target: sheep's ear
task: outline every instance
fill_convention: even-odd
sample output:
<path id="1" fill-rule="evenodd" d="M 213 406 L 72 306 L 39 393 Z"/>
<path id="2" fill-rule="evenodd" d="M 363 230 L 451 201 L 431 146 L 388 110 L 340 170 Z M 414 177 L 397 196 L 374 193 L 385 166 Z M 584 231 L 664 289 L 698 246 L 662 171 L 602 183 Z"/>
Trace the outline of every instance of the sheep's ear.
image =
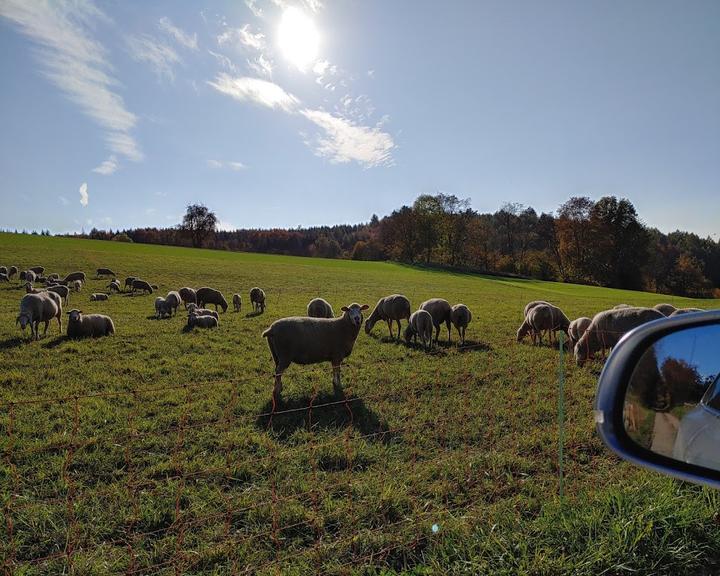
<path id="1" fill-rule="evenodd" d="M 349 311 L 348 307 L 344 306 L 341 309 L 341 311 L 345 311 L 343 312 Z"/>
<path id="2" fill-rule="evenodd" d="M 360 307 L 360 310 L 365 310 L 369 308 L 369 305 L 365 304 Z"/>

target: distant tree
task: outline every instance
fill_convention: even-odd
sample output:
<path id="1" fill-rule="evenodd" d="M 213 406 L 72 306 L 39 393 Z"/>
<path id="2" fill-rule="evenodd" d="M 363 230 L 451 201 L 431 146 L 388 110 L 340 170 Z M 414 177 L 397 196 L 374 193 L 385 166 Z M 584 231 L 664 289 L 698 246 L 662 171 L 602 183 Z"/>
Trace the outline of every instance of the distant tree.
<path id="1" fill-rule="evenodd" d="M 121 232 L 112 237 L 112 240 L 118 242 L 132 243 L 133 241 L 128 235 L 127 233 L 123 232 Z"/>
<path id="2" fill-rule="evenodd" d="M 205 239 L 212 235 L 216 231 L 218 219 L 215 214 L 202 204 L 194 204 L 188 206 L 182 223 L 180 227 L 191 239 L 193 247 L 197 248 L 201 247 Z"/>

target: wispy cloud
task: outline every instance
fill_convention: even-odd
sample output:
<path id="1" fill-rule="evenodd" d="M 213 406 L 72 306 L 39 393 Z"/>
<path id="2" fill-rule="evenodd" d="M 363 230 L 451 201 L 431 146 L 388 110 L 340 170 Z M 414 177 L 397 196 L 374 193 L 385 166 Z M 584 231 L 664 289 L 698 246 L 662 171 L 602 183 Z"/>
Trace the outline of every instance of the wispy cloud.
<path id="1" fill-rule="evenodd" d="M 197 33 L 190 35 L 174 25 L 168 17 L 162 17 L 159 22 L 159 28 L 173 38 L 177 43 L 186 48 L 193 50 L 197 50 L 198 48 Z"/>
<path id="2" fill-rule="evenodd" d="M 257 0 L 245 0 L 245 4 L 255 17 L 259 18 L 263 16 L 263 12 L 261 8 L 256 4 L 258 4 Z"/>
<path id="3" fill-rule="evenodd" d="M 114 173 L 118 168 L 118 164 L 117 159 L 115 155 L 112 155 L 104 161 L 97 167 L 93 168 L 93 172 L 104 175 L 109 175 Z"/>
<path id="4" fill-rule="evenodd" d="M 89 0 L 76 2 L 29 2 L 25 0 L 1 0 L 0 5 L 0 14 L 15 24 L 22 33 L 41 46 L 37 56 L 45 75 L 105 131 L 105 139 L 111 151 L 131 160 L 138 161 L 143 157 L 138 145 L 130 133 L 137 121 L 136 116 L 127 109 L 121 96 L 114 91 L 118 83 L 111 73 L 111 67 L 106 58 L 106 51 L 102 45 L 92 37 L 94 28 L 98 21 L 108 22 L 108 18 Z M 115 142 L 121 142 L 123 146 L 116 146 Z"/>
<path id="5" fill-rule="evenodd" d="M 80 203 L 83 207 L 87 207 L 88 203 L 89 203 L 88 186 L 86 182 L 83 182 L 79 189 L 80 199 Z"/>
<path id="6" fill-rule="evenodd" d="M 220 53 L 218 53 L 208 49 L 208 53 L 214 57 L 223 68 L 232 72 L 236 72 L 237 68 L 230 58 Z"/>
<path id="7" fill-rule="evenodd" d="M 265 46 L 265 35 L 259 32 L 255 33 L 248 23 L 239 28 L 229 28 L 217 37 L 218 44 L 222 45 L 238 43 L 241 47 L 249 48 L 255 50 L 262 50 Z"/>
<path id="8" fill-rule="evenodd" d="M 207 160 L 207 165 L 212 168 L 217 169 L 227 168 L 233 171 L 240 171 L 246 169 L 246 165 L 241 162 L 235 161 L 221 161 L 214 159 Z"/>
<path id="9" fill-rule="evenodd" d="M 268 76 L 272 76 L 273 66 L 272 62 L 268 59 L 261 53 L 257 58 L 247 60 L 248 67 L 260 75 Z"/>
<path id="10" fill-rule="evenodd" d="M 241 77 L 235 78 L 221 72 L 214 81 L 209 81 L 208 84 L 220 92 L 228 95 L 240 101 L 249 101 L 273 109 L 279 109 L 289 112 L 293 111 L 299 102 L 296 97 L 288 93 L 279 86 L 269 81 L 248 77 Z"/>
<path id="11" fill-rule="evenodd" d="M 299 112 L 321 129 L 322 133 L 312 141 L 308 142 L 318 156 L 326 158 L 332 163 L 345 163 L 354 161 L 366 167 L 387 166 L 392 164 L 392 152 L 395 147 L 392 137 L 378 126 L 372 127 L 357 125 L 346 119 L 331 114 L 321 110 L 304 109 Z"/>
<path id="12" fill-rule="evenodd" d="M 159 80 L 166 78 L 172 81 L 174 78 L 173 66 L 180 62 L 180 58 L 173 48 L 161 41 L 147 34 L 139 36 L 129 36 L 126 40 L 128 51 L 132 58 L 139 62 L 149 64 L 155 72 Z"/>

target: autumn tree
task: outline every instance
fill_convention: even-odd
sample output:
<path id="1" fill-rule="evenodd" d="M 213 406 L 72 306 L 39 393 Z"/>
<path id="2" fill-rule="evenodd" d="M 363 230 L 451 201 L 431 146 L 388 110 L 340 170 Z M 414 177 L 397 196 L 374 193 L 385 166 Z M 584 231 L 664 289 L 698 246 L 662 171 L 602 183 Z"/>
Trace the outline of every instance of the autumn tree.
<path id="1" fill-rule="evenodd" d="M 193 247 L 197 248 L 201 247 L 205 239 L 214 234 L 216 230 L 218 220 L 215 214 L 202 204 L 188 205 L 187 210 L 180 227 L 191 239 Z"/>

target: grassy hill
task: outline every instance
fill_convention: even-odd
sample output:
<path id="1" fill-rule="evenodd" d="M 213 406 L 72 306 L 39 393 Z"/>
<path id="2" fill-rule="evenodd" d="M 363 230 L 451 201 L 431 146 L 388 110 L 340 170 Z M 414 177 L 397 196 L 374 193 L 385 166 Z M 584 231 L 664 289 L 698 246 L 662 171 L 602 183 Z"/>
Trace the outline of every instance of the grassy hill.
<path id="1" fill-rule="evenodd" d="M 248 574 L 502 574 L 693 573 L 718 561 L 720 540 L 718 494 L 633 468 L 608 453 L 595 435 L 591 407 L 600 364 L 578 368 L 566 357 L 566 497 L 558 499 L 557 350 L 514 342 L 526 301 L 550 299 L 573 317 L 592 314 L 621 302 L 646 306 L 667 300 L 679 306 L 718 307 L 718 301 L 699 301 L 585 286 L 424 271 L 396 264 L 312 259 L 0 234 L 0 265 L 45 265 L 47 272 L 93 271 L 100 265 L 159 284 L 161 293 L 184 286 L 211 286 L 244 296 L 243 312 L 222 314 L 218 330 L 186 332 L 184 314 L 163 321 L 152 319 L 154 296 L 113 295 L 108 302 L 89 302 L 89 293 L 103 290 L 108 281 L 91 279 L 81 294 L 72 294 L 69 307 L 112 315 L 117 331 L 112 338 L 74 343 L 60 337 L 56 323 L 40 342 L 27 342 L 14 322 L 22 292 L 18 283 L 0 285 L 0 489 L 4 529 L 0 529 L 0 553 L 8 572 L 98 574 L 119 573 Z M 415 307 L 435 295 L 470 306 L 473 315 L 467 350 L 443 344 L 435 354 L 389 341 L 386 326 L 378 324 L 369 337 L 363 330 L 343 371 L 344 395 L 333 394 L 330 366 L 292 367 L 285 373 L 282 413 L 270 416 L 273 363 L 262 332 L 275 318 L 303 314 L 310 298 L 322 295 L 336 308 L 354 302 L 373 304 L 384 294 L 405 293 Z M 268 306 L 264 315 L 250 316 L 249 289 L 256 285 L 266 289 Z"/>

